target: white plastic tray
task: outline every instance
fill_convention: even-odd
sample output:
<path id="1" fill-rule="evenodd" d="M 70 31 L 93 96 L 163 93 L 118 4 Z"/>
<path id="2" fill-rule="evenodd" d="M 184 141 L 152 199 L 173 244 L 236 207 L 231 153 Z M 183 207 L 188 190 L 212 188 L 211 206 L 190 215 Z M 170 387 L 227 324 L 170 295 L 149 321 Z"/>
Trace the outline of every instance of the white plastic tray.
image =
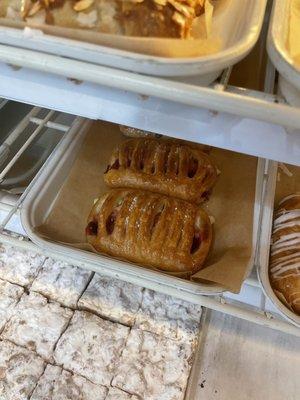
<path id="1" fill-rule="evenodd" d="M 258 277 L 265 294 L 270 300 L 274 306 L 283 317 L 298 327 L 300 327 L 300 316 L 298 316 L 286 307 L 276 296 L 271 286 L 269 278 L 269 263 L 270 245 L 273 222 L 273 216 L 275 195 L 277 180 L 277 171 L 278 163 L 270 161 L 267 175 L 267 179 L 265 188 L 264 203 L 261 228 L 257 269 L 258 273 Z"/>
<path id="2" fill-rule="evenodd" d="M 65 136 L 58 149 L 38 178 L 25 199 L 21 211 L 21 218 L 23 226 L 30 239 L 44 250 L 48 250 L 72 257 L 83 263 L 87 262 L 94 266 L 93 271 L 110 274 L 113 271 L 121 273 L 127 272 L 128 276 L 137 276 L 142 277 L 149 282 L 154 282 L 156 286 L 161 285 L 172 287 L 194 294 L 199 294 L 214 295 L 222 293 L 227 289 L 217 285 L 196 283 L 178 278 L 169 275 L 139 267 L 133 264 L 116 260 L 104 255 L 95 254 L 58 243 L 52 242 L 46 239 L 35 230 L 35 227 L 42 225 L 50 211 L 58 193 L 62 186 L 66 177 L 69 172 L 87 132 L 90 125 L 87 121 L 79 130 L 72 130 Z M 261 202 L 263 186 L 264 166 L 264 162 L 259 159 L 257 171 L 256 194 L 255 201 L 253 231 L 253 259 L 256 248 L 257 238 L 257 233 L 261 209 Z M 251 262 L 249 264 L 249 274 L 252 268 Z"/>
<path id="3" fill-rule="evenodd" d="M 281 76 L 282 81 L 280 85 L 282 93 L 290 104 L 297 106 L 300 104 L 300 69 L 295 66 L 291 57 L 287 46 L 287 42 L 289 31 L 290 12 L 291 0 L 274 0 L 273 10 L 270 25 L 267 44 L 268 53 L 273 63 L 279 72 Z"/>
<path id="4" fill-rule="evenodd" d="M 278 85 L 279 83 L 279 88 L 281 93 L 288 103 L 292 105 L 300 108 L 300 90 L 298 90 L 291 82 L 285 79 L 284 79 L 282 75 L 280 75 Z"/>
<path id="5" fill-rule="evenodd" d="M 223 0 L 225 4 L 220 13 L 216 13 L 213 23 L 213 32 L 223 40 L 223 47 L 218 53 L 207 56 L 190 58 L 169 58 L 149 56 L 87 43 L 74 40 L 47 35 L 38 30 L 26 30 L 4 27 L 0 27 L 0 43 L 31 49 L 94 63 L 152 75 L 165 76 L 184 76 L 199 75 L 199 84 L 208 84 L 215 80 L 223 69 L 236 63 L 246 56 L 254 46 L 259 36 L 263 22 L 267 0 Z"/>

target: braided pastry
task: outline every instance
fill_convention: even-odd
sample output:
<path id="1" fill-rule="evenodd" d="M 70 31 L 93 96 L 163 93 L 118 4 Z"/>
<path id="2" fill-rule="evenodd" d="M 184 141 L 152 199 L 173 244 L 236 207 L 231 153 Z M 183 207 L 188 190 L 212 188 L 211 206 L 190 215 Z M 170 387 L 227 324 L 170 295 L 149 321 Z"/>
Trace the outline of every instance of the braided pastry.
<path id="1" fill-rule="evenodd" d="M 282 301 L 292 310 L 300 316 L 300 193 L 288 196 L 281 201 L 275 215 L 272 238 L 270 262 L 270 272 L 269 270 L 271 284 L 275 292 Z"/>
<path id="2" fill-rule="evenodd" d="M 87 239 L 96 251 L 105 253 L 147 266 L 155 267 L 161 270 L 169 272 L 186 272 L 193 273 L 201 269 L 209 251 L 212 239 L 212 227 L 208 215 L 200 208 L 192 204 L 183 201 L 153 193 L 134 190 L 116 189 L 107 193 L 99 199 L 93 207 L 88 219 L 86 230 Z"/>
<path id="3" fill-rule="evenodd" d="M 176 197 L 185 200 L 197 203 L 198 204 L 206 198 L 215 183 L 217 176 L 217 172 L 208 155 L 197 149 L 184 145 L 177 141 L 168 141 L 144 138 L 138 138 L 125 141 L 115 149 L 111 158 L 110 163 L 104 175 L 104 180 L 107 185 L 113 187 L 127 187 L 141 189 Z"/>

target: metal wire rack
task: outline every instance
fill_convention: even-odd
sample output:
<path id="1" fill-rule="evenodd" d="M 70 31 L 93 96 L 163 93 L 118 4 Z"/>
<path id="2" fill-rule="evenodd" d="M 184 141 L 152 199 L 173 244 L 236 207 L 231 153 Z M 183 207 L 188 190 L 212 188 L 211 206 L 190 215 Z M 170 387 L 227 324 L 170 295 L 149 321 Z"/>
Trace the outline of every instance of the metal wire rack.
<path id="1" fill-rule="evenodd" d="M 254 269 L 251 275 L 245 282 L 239 295 L 235 295 L 228 293 L 216 297 L 197 295 L 181 291 L 177 288 L 159 285 L 155 286 L 153 282 L 141 280 L 137 277 L 131 281 L 142 286 L 153 288 L 159 291 L 200 304 L 205 307 L 222 312 L 275 329 L 288 333 L 300 336 L 300 330 L 284 320 L 278 315 L 264 295 L 261 289 Z M 46 164 L 47 159 L 22 193 L 17 194 L 13 191 L 0 191 L 0 241 L 32 251 L 42 252 L 55 258 L 60 258 L 71 264 L 76 264 L 88 269 L 93 269 L 93 265 L 81 262 L 71 257 L 66 257 L 38 247 L 29 240 L 22 228 L 19 217 L 23 201 Z M 28 113 L 16 126 L 9 135 L 8 140 L 12 135 L 15 137 L 30 126 L 31 130 L 30 134 L 13 156 L 1 169 L 0 176 L 2 181 L 22 156 L 26 150 L 44 128 L 48 128 L 53 132 L 61 134 L 61 139 L 72 128 L 80 127 L 84 119 L 55 112 L 37 107 L 33 107 Z M 228 76 L 228 70 L 219 84 L 220 91 Z M 118 275 L 118 278 L 130 280 L 132 278 Z M 50 154 L 54 154 L 58 144 Z M 0 104 L 4 103 L 0 99 Z"/>

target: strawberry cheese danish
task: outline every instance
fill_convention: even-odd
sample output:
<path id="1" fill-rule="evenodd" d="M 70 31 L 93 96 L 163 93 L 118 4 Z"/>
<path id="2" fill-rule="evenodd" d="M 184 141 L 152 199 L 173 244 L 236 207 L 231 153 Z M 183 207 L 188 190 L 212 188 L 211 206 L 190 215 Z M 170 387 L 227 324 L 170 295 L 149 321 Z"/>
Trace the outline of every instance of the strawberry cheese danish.
<path id="1" fill-rule="evenodd" d="M 184 201 L 154 193 L 137 190 L 115 189 L 105 194 L 95 203 L 88 218 L 86 230 L 87 240 L 96 251 L 106 253 L 113 256 L 169 272 L 194 273 L 201 269 L 210 249 L 212 238 L 212 228 L 209 217 L 204 210 L 195 205 Z"/>

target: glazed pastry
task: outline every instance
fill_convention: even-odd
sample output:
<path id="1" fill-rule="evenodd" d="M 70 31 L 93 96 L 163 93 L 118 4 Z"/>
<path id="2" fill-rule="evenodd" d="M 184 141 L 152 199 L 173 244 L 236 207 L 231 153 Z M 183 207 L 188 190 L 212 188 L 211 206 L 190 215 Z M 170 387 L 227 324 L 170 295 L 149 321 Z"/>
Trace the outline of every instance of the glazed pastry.
<path id="1" fill-rule="evenodd" d="M 58 26 L 76 28 L 86 28 L 105 33 L 120 34 L 128 36 L 154 37 L 187 38 L 191 35 L 191 27 L 195 18 L 204 12 L 204 6 L 205 0 L 84 0 L 1 0 L 0 5 L 0 17 L 7 17 L 13 19 L 22 19 L 29 22 L 33 20 L 40 23 L 44 23 Z"/>
<path id="2" fill-rule="evenodd" d="M 280 203 L 275 215 L 272 238 L 270 262 L 270 278 L 271 284 L 275 292 L 281 301 L 297 314 L 300 315 L 300 192 L 284 198 Z"/>
<path id="3" fill-rule="evenodd" d="M 207 197 L 216 181 L 217 176 L 217 172 L 216 168 L 211 161 L 208 155 L 194 147 L 182 144 L 180 141 L 172 140 L 162 140 L 142 138 L 128 140 L 122 143 L 115 149 L 111 158 L 110 163 L 104 175 L 104 180 L 107 185 L 111 187 L 127 187 L 147 190 L 179 198 L 199 204 Z"/>
<path id="4" fill-rule="evenodd" d="M 96 251 L 106 253 L 113 256 L 169 272 L 184 272 L 193 273 L 201 269 L 209 251 L 212 239 L 212 227 L 208 216 L 205 211 L 195 205 L 183 201 L 153 193 L 134 190 L 118 189 L 107 193 L 99 199 L 93 207 L 88 219 L 86 231 L 88 241 Z"/>

